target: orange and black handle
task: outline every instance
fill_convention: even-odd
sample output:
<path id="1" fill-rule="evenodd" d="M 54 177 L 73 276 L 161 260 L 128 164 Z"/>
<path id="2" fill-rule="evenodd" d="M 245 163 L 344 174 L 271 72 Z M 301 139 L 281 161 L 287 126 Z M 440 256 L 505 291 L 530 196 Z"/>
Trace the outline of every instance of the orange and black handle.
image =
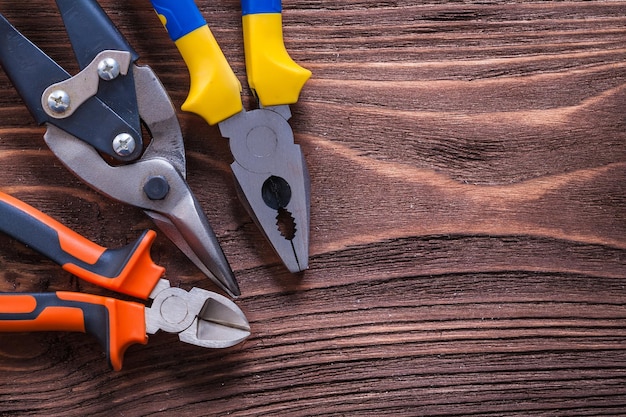
<path id="1" fill-rule="evenodd" d="M 118 249 L 109 249 L 98 245 L 27 204 L 0 191 L 0 230 L 41 253 L 60 265 L 66 270 L 84 280 L 108 289 L 140 298 L 146 299 L 164 272 L 164 269 L 153 262 L 150 255 L 150 249 L 156 234 L 151 230 L 146 230 L 137 241 Z"/>
<path id="2" fill-rule="evenodd" d="M 106 352 L 110 365 L 116 370 L 121 370 L 124 352 L 132 344 L 147 344 L 147 337 L 145 323 L 145 306 L 141 304 L 88 294 L 69 292 L 58 292 L 54 293 L 0 293 L 0 332 L 56 331 L 70 331 L 83 332 L 95 336 Z"/>

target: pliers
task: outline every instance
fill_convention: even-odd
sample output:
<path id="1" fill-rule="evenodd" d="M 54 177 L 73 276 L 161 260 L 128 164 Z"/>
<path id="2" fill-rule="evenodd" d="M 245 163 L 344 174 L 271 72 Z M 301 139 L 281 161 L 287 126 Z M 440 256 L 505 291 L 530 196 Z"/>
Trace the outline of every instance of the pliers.
<path id="1" fill-rule="evenodd" d="M 243 312 L 229 299 L 219 294 L 194 287 L 189 292 L 177 287 L 171 287 L 168 280 L 161 278 L 165 270 L 151 261 L 150 248 L 157 233 L 147 229 L 137 241 L 119 249 L 108 249 L 100 246 L 18 199 L 0 192 L 0 230 L 36 250 L 59 264 L 67 271 L 86 281 L 116 292 L 151 301 L 151 307 L 135 302 L 82 293 L 61 291 L 53 293 L 0 293 L 0 332 L 48 331 L 81 331 L 95 336 L 105 350 L 110 364 L 116 371 L 121 369 L 124 352 L 132 343 L 147 344 L 147 334 L 153 334 L 160 330 L 178 334 L 181 341 L 207 348 L 223 348 L 235 345 L 250 336 L 250 326 Z"/>
<path id="2" fill-rule="evenodd" d="M 73 77 L 12 26 L 4 17 L 0 14 L 0 63 L 37 122 L 47 127 L 44 139 L 52 151 L 67 168 L 91 187 L 112 198 L 143 209 L 163 231 L 199 269 L 231 296 L 238 296 L 240 291 L 231 268 L 205 215 L 185 180 L 186 172 L 183 137 L 171 100 L 153 71 L 149 67 L 136 65 L 138 56 L 95 0 L 56 0 L 81 71 Z M 144 137 L 141 126 L 143 122 L 152 138 Z"/>
<path id="3" fill-rule="evenodd" d="M 181 109 L 199 114 L 211 125 L 218 123 L 222 136 L 228 138 L 234 161 L 231 166 L 235 178 L 241 201 L 283 262 L 292 273 L 308 269 L 310 208 L 310 183 L 307 169 L 300 146 L 294 143 L 294 135 L 287 120 L 292 116 L 288 105 L 297 102 L 301 89 L 312 73 L 294 62 L 287 53 L 283 41 L 281 0 L 242 0 L 243 33 L 248 83 L 259 102 L 259 108 L 245 112 L 241 98 L 241 84 L 231 68 L 193 0 L 151 0 L 153 6 L 185 61 L 190 73 L 190 92 Z"/>

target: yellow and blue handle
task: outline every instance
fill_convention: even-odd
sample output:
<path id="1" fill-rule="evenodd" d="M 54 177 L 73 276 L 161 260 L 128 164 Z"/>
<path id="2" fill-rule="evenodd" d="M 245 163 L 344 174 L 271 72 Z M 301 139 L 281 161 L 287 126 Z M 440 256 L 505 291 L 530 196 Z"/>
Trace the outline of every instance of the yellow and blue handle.
<path id="1" fill-rule="evenodd" d="M 176 45 L 188 68 L 190 75 L 190 89 L 188 97 L 181 108 L 199 115 L 212 125 L 218 123 L 243 110 L 240 94 L 241 84 L 232 70 L 204 19 L 193 0 L 151 0 L 152 5 Z M 312 73 L 294 62 L 285 49 L 282 30 L 281 0 L 242 0 L 243 28 L 247 75 L 249 84 L 263 106 L 290 104 L 297 102 L 301 89 Z"/>
<path id="2" fill-rule="evenodd" d="M 241 0 L 242 15 L 256 14 L 275 13 L 282 13 L 282 7 L 281 0 Z"/>
<path id="3" fill-rule="evenodd" d="M 282 6 L 280 0 L 242 0 L 242 18 L 247 76 L 249 85 L 256 95 L 263 106 L 270 106 L 297 103 L 302 88 L 311 75 L 310 71 L 302 67 L 293 61 L 286 50 L 283 39 L 282 20 Z"/>
<path id="4" fill-rule="evenodd" d="M 188 68 L 190 76 L 190 90 L 187 98 L 181 107 L 184 111 L 196 113 L 212 125 L 218 123 L 243 110 L 243 105 L 241 99 L 241 84 L 232 70 L 213 35 L 193 0 L 151 0 L 152 5 L 179 51 Z"/>

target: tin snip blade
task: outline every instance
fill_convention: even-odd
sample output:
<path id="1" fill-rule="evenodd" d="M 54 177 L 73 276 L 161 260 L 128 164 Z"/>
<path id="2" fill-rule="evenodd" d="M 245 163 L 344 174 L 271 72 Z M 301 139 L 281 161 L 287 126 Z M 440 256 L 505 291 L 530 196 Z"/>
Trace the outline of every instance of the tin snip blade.
<path id="1" fill-rule="evenodd" d="M 143 209 L 171 241 L 205 274 L 232 297 L 241 294 L 232 270 L 204 213 L 186 181 L 186 167 L 183 137 L 171 100 L 155 74 L 149 67 L 136 65 L 138 56 L 98 4 L 92 0 L 56 0 L 81 71 L 72 76 L 10 24 L 4 16 L 0 15 L 0 63 L 37 122 L 46 125 L 47 130 L 44 138 L 50 149 L 69 170 L 94 189 L 114 199 Z M 142 123 L 150 134 L 144 135 L 141 128 Z"/>

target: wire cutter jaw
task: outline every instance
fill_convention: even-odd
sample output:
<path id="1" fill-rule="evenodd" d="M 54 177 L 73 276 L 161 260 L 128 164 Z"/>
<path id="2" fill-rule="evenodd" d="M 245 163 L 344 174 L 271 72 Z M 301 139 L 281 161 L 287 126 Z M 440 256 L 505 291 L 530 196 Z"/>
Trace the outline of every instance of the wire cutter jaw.
<path id="1" fill-rule="evenodd" d="M 157 285 L 150 296 L 153 301 L 152 306 L 145 309 L 146 325 L 147 334 L 153 334 L 160 330 L 178 334 L 181 341 L 206 348 L 225 348 L 237 344 L 250 336 L 250 326 L 243 312 L 230 300 L 218 294 L 195 287 L 188 292 L 180 288 L 170 286 L 169 281 L 162 279 Z"/>

